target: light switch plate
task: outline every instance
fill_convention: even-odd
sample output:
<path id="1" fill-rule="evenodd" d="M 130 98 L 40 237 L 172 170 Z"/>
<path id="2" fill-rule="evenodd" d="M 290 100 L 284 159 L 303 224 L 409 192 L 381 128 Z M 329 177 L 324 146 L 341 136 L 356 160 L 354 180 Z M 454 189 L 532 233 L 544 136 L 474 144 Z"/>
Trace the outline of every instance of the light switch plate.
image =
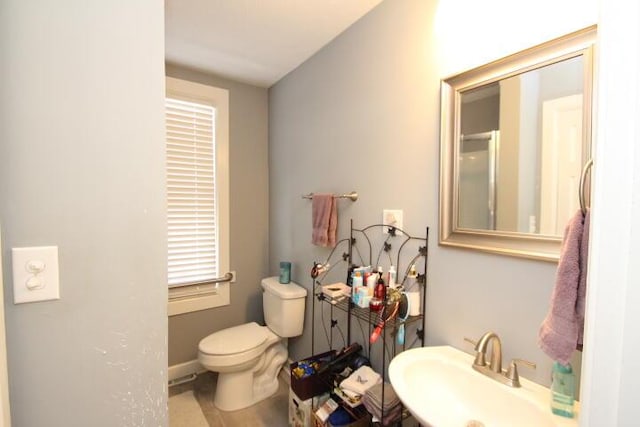
<path id="1" fill-rule="evenodd" d="M 14 293 L 14 304 L 59 299 L 59 280 L 58 257 L 58 249 L 55 245 L 46 247 L 36 247 L 12 248 L 12 258 Z"/>
<path id="2" fill-rule="evenodd" d="M 398 229 L 403 229 L 403 210 L 399 209 L 383 209 L 383 217 L 382 224 L 392 226 Z M 388 230 L 385 226 L 383 229 L 383 234 L 388 234 Z"/>

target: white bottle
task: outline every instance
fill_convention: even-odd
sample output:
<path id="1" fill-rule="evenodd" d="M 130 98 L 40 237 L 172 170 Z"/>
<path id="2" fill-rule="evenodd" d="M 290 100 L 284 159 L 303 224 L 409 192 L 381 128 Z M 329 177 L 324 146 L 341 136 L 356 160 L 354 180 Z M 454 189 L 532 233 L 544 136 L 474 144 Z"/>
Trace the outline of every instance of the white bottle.
<path id="1" fill-rule="evenodd" d="M 406 281 L 405 292 L 409 301 L 409 316 L 416 316 L 422 314 L 421 299 L 421 291 L 420 286 L 416 286 L 417 284 L 417 273 L 415 267 L 415 265 L 411 265 L 409 273 L 407 274 Z"/>
<path id="2" fill-rule="evenodd" d="M 417 281 L 417 274 L 414 263 L 412 264 L 406 278 L 406 284 L 405 289 L 408 291 L 412 290 L 412 289 L 415 285 Z"/>
<path id="3" fill-rule="evenodd" d="M 391 265 L 388 272 L 388 279 L 387 283 L 390 288 L 396 288 L 397 273 L 395 267 Z"/>

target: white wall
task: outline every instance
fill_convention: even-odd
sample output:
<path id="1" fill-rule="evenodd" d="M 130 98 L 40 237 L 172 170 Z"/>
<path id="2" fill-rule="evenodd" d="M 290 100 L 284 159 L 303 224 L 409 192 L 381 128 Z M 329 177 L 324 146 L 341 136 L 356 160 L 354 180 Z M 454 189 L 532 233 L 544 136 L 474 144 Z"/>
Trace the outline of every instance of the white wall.
<path id="1" fill-rule="evenodd" d="M 163 2 L 82 0 L 44 1 L 3 0 L 0 7 L 0 221 L 3 233 L 4 287 L 12 421 L 14 426 L 115 426 L 166 425 L 167 336 L 163 102 L 164 93 Z M 10 247 L 57 245 L 59 247 L 61 300 L 13 305 Z"/>
<path id="2" fill-rule="evenodd" d="M 581 418 L 581 426 L 638 426 L 638 383 L 640 379 L 640 335 L 637 330 L 640 323 L 640 263 L 640 232 L 638 222 L 640 211 L 640 114 L 640 4 L 623 0 L 602 0 L 598 39 L 599 57 L 598 63 L 599 79 L 597 94 L 596 143 L 594 163 L 594 182 L 592 227 L 587 301 L 584 368 L 586 374 L 582 390 L 584 408 Z"/>
<path id="3" fill-rule="evenodd" d="M 538 328 L 546 313 L 555 274 L 554 264 L 445 248 L 437 245 L 439 137 L 439 83 L 441 78 L 594 23 L 595 9 L 591 3 L 582 3 L 577 14 L 550 1 L 532 3 L 529 9 L 503 2 L 500 17 L 495 15 L 497 4 L 460 5 L 458 1 L 427 2 L 416 0 L 395 0 L 384 2 L 314 56 L 270 89 L 270 151 L 271 267 L 280 259 L 291 259 L 296 267 L 293 278 L 310 289 L 309 270 L 313 260 L 323 260 L 328 251 L 310 245 L 310 202 L 299 197 L 311 191 L 344 192 L 355 190 L 361 194 L 358 202 L 340 201 L 340 227 L 342 236 L 348 235 L 348 220 L 353 217 L 359 226 L 380 222 L 383 208 L 404 209 L 404 229 L 419 235 L 426 225 L 431 227 L 428 294 L 426 328 L 428 344 L 448 344 L 468 349 L 462 337 L 478 338 L 486 330 L 495 330 L 503 339 L 505 359 L 520 357 L 539 363 L 536 372 L 524 370 L 522 374 L 541 383 L 548 383 L 551 361 L 536 346 Z M 304 357 L 310 350 L 310 311 L 308 309 L 304 337 L 291 340 L 291 357 Z"/>
<path id="4" fill-rule="evenodd" d="M 0 252 L 0 348 L 0 427 L 10 427 L 11 423 L 9 394 L 8 387 L 7 357 L 6 346 L 5 320 L 4 311 L 4 291 L 2 269 L 2 255 Z M 0 251 L 2 248 L 2 233 L 0 228 Z"/>

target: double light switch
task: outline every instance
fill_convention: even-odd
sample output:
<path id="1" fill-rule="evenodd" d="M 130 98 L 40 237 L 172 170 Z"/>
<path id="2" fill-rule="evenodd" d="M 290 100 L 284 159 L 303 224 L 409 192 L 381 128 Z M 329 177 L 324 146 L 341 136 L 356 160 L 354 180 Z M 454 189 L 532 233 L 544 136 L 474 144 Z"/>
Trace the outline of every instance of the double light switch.
<path id="1" fill-rule="evenodd" d="M 39 301 L 59 299 L 58 247 L 54 246 L 47 247 L 38 247 L 12 248 L 13 283 L 14 285 L 14 304 Z"/>

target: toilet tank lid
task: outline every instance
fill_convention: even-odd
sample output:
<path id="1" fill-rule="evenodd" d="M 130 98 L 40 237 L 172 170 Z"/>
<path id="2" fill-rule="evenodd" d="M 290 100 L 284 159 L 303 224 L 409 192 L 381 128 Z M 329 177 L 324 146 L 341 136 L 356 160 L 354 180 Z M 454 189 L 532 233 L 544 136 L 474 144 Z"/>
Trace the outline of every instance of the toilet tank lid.
<path id="1" fill-rule="evenodd" d="M 232 327 L 216 332 L 201 340 L 199 344 L 199 350 L 206 354 L 217 355 L 226 355 L 244 352 L 260 345 L 266 340 L 269 334 L 268 328 L 261 326 L 254 322 L 250 322 L 242 325 Z"/>
<path id="2" fill-rule="evenodd" d="M 266 278 L 262 280 L 262 286 L 265 291 L 270 292 L 275 295 L 283 299 L 289 299 L 302 298 L 306 297 L 307 292 L 304 288 L 297 284 L 293 282 L 286 284 L 280 284 L 278 276 Z"/>

